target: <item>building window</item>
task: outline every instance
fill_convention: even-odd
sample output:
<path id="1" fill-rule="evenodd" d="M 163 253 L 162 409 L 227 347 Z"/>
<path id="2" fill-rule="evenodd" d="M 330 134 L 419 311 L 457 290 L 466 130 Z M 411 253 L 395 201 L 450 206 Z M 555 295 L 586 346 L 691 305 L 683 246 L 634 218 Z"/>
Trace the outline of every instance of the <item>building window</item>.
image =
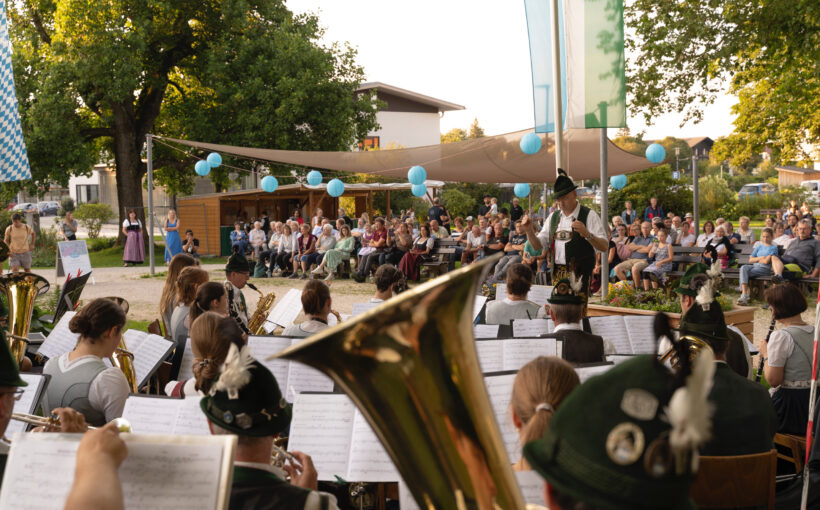
<path id="1" fill-rule="evenodd" d="M 380 147 L 380 136 L 367 136 L 362 143 L 358 144 L 359 151 L 365 151 L 377 149 Z"/>
<path id="2" fill-rule="evenodd" d="M 99 200 L 99 185 L 76 185 L 77 204 L 88 203 L 97 203 Z"/>

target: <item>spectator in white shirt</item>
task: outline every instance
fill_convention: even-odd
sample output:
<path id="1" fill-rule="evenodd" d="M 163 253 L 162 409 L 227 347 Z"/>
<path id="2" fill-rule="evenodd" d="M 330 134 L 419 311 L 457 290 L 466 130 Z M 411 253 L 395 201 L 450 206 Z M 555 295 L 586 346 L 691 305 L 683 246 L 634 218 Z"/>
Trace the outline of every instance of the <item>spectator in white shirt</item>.
<path id="1" fill-rule="evenodd" d="M 261 228 L 261 221 L 254 221 L 253 228 L 249 234 L 249 241 L 251 246 L 254 251 L 254 255 L 257 259 L 259 257 L 265 246 L 266 236 L 264 232 Z"/>
<path id="2" fill-rule="evenodd" d="M 683 222 L 680 226 L 680 232 L 679 236 L 677 240 L 679 246 L 684 247 L 691 247 L 695 245 L 696 238 L 693 232 L 692 234 L 691 228 L 689 222 Z"/>
<path id="3" fill-rule="evenodd" d="M 486 237 L 480 226 L 474 226 L 471 232 L 468 233 L 465 241 L 466 245 L 462 254 L 461 261 L 462 265 L 466 265 L 473 261 L 478 260 L 481 256 L 481 251 L 486 244 Z"/>

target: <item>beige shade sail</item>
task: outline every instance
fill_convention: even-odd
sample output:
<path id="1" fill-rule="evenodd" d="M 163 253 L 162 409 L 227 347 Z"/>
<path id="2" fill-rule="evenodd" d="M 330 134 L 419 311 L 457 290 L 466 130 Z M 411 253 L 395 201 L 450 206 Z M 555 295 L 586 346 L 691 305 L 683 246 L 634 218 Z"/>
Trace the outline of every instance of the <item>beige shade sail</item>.
<path id="1" fill-rule="evenodd" d="M 543 144 L 541 150 L 535 155 L 524 154 L 519 147 L 521 137 L 534 130 L 530 129 L 512 133 L 443 144 L 412 148 L 361 152 L 297 151 L 240 147 L 175 139 L 157 136 L 156 138 L 205 150 L 240 156 L 256 160 L 290 164 L 311 168 L 380 175 L 398 179 L 406 179 L 408 169 L 414 165 L 424 166 L 428 179 L 445 181 L 493 183 L 514 182 L 553 182 L 556 176 L 553 133 L 540 134 Z M 600 129 L 578 130 L 565 130 L 565 169 L 574 180 L 598 179 L 600 175 Z M 624 151 L 608 140 L 608 176 L 627 174 L 655 166 L 645 158 Z"/>

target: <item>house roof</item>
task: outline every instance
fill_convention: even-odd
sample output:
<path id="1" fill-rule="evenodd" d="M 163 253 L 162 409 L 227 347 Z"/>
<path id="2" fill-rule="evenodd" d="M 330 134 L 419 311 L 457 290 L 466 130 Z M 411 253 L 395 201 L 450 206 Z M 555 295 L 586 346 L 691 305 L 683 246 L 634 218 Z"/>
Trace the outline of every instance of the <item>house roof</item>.
<path id="1" fill-rule="evenodd" d="M 375 89 L 400 97 L 423 104 L 433 106 L 438 108 L 440 112 L 459 110 L 465 110 L 464 106 L 445 101 L 421 94 L 397 87 L 380 82 L 367 82 L 360 85 L 356 92 L 358 92 Z"/>
<path id="2" fill-rule="evenodd" d="M 800 173 L 820 173 L 820 170 L 812 168 L 808 168 L 793 166 L 776 166 L 775 169 L 779 171 L 781 170 L 789 172 Z"/>
<path id="3" fill-rule="evenodd" d="M 684 138 L 683 140 L 687 142 L 687 144 L 691 147 L 693 147 L 702 142 L 708 140 L 714 142 L 711 138 L 707 137 L 694 137 L 690 138 Z"/>

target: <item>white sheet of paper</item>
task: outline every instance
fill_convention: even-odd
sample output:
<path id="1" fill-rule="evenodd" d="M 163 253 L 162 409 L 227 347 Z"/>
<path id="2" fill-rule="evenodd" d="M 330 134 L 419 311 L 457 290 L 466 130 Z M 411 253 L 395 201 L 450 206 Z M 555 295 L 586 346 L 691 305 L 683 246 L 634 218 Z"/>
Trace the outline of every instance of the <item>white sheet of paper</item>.
<path id="1" fill-rule="evenodd" d="M 553 286 L 532 285 L 526 299 L 543 307 L 548 301 L 553 289 Z M 498 283 L 496 286 L 496 300 L 504 300 L 507 296 L 506 287 L 506 283 Z"/>
<path id="2" fill-rule="evenodd" d="M 615 348 L 617 354 L 633 354 L 632 347 L 629 338 L 624 320 L 624 316 L 612 315 L 613 316 L 590 317 L 589 320 L 591 332 L 604 338 L 610 340 Z"/>
<path id="3" fill-rule="evenodd" d="M 377 482 L 396 482 L 400 478 L 396 468 L 380 441 L 362 414 L 357 409 L 354 418 L 350 447 L 348 470 L 346 480 Z"/>
<path id="4" fill-rule="evenodd" d="M 516 478 L 523 495 L 525 502 L 528 504 L 538 505 L 543 507 L 546 504 L 543 497 L 544 479 L 534 470 L 522 471 L 515 472 Z"/>
<path id="5" fill-rule="evenodd" d="M 657 339 L 655 335 L 653 325 L 655 316 L 624 316 L 624 321 L 632 348 L 632 354 L 655 354 L 657 349 Z"/>
<path id="6" fill-rule="evenodd" d="M 413 496 L 409 488 L 406 483 L 402 480 L 398 481 L 399 495 L 399 504 L 400 510 L 421 510 Z"/>
<path id="7" fill-rule="evenodd" d="M 318 479 L 329 481 L 335 480 L 335 476 L 346 477 L 355 409 L 355 404 L 344 394 L 302 394 L 297 396 L 294 403 L 288 446 L 290 450 L 309 452 L 318 473 Z"/>
<path id="8" fill-rule="evenodd" d="M 187 338 L 185 345 L 185 348 L 181 362 L 178 375 L 177 380 L 184 381 L 193 377 L 192 366 L 194 357 L 191 346 L 191 339 Z"/>
<path id="9" fill-rule="evenodd" d="M 513 321 L 513 337 L 537 337 L 544 334 L 552 333 L 553 329 L 553 324 L 551 319 L 517 319 Z"/>
<path id="10" fill-rule="evenodd" d="M 727 329 L 728 328 L 734 331 L 741 336 L 741 337 L 746 343 L 749 350 L 750 355 L 756 355 L 760 352 L 755 346 L 746 336 L 740 329 L 733 325 L 727 325 Z"/>
<path id="11" fill-rule="evenodd" d="M 502 340 L 481 340 L 475 342 L 475 345 L 482 373 L 498 372 L 503 370 L 503 349 Z"/>
<path id="12" fill-rule="evenodd" d="M 229 436 L 149 436 L 134 434 L 121 435 L 128 447 L 128 455 L 119 470 L 125 505 L 129 510 L 199 510 L 227 508 L 224 490 L 228 489 L 232 458 L 225 462 L 225 457 L 233 455 L 232 448 L 226 445 L 235 444 L 236 438 Z M 76 451 L 82 436 L 73 434 L 17 434 L 14 439 L 4 477 L 3 490 L 0 494 L 0 509 L 14 509 L 43 510 L 63 507 L 73 482 Z"/>
<path id="13" fill-rule="evenodd" d="M 73 350 L 79 338 L 79 334 L 73 333 L 69 330 L 68 325 L 71 319 L 77 313 L 72 311 L 67 311 L 61 318 L 43 342 L 37 352 L 42 355 L 48 358 L 55 358 L 65 353 Z"/>
<path id="14" fill-rule="evenodd" d="M 615 366 L 614 364 L 604 364 L 606 365 L 601 365 L 586 367 L 576 367 L 575 370 L 579 377 L 581 383 L 583 383 L 590 378 L 594 376 L 602 374 L 606 372 Z"/>
<path id="15" fill-rule="evenodd" d="M 521 452 L 521 447 L 518 433 L 513 423 L 509 407 L 510 403 L 515 374 L 505 374 L 485 377 L 485 382 L 492 407 L 500 429 L 505 448 L 511 462 L 515 462 L 520 458 Z"/>
<path id="16" fill-rule="evenodd" d="M 502 340 L 503 358 L 503 366 L 502 370 L 518 370 L 526 364 L 539 356 L 557 356 L 557 340 L 546 338 L 516 338 L 512 339 Z"/>
<path id="17" fill-rule="evenodd" d="M 138 386 L 142 386 L 150 377 L 153 373 L 153 369 L 158 366 L 159 362 L 166 358 L 174 343 L 160 336 L 134 330 L 126 330 L 123 335 L 128 350 L 134 354 L 134 368 L 138 382 Z"/>
<path id="18" fill-rule="evenodd" d="M 123 415 L 131 423 L 134 433 L 143 434 L 206 435 L 210 434 L 206 418 L 199 405 L 200 400 L 199 395 L 183 399 L 174 398 L 132 396 L 127 397 Z"/>
<path id="19" fill-rule="evenodd" d="M 288 370 L 286 399 L 291 403 L 296 395 L 305 392 L 332 392 L 334 385 L 333 380 L 323 373 L 309 366 L 296 361 L 290 361 Z M 294 345 L 304 340 L 303 338 L 293 338 L 290 343 Z"/>
<path id="20" fill-rule="evenodd" d="M 17 388 L 24 391 L 20 399 L 14 402 L 13 412 L 18 413 L 35 414 L 36 409 L 39 405 L 39 401 L 35 401 L 35 397 L 40 390 L 46 379 L 43 375 L 25 373 L 21 373 L 20 376 L 29 386 Z M 27 424 L 14 420 L 10 420 L 5 431 L 4 435 L 10 437 L 15 433 L 25 431 Z"/>
<path id="21" fill-rule="evenodd" d="M 366 312 L 383 304 L 382 302 L 378 302 L 374 303 L 370 302 L 365 302 L 361 303 L 354 303 L 352 309 L 352 316 L 354 317 L 362 314 Z"/>
<path id="22" fill-rule="evenodd" d="M 289 361 L 282 359 L 267 360 L 268 357 L 283 350 L 291 345 L 292 339 L 288 337 L 264 336 L 248 336 L 248 345 L 252 356 L 266 367 L 274 375 L 281 390 L 283 391 L 288 388 L 288 379 Z"/>
<path id="23" fill-rule="evenodd" d="M 302 290 L 291 288 L 274 307 L 271 311 L 267 319 L 265 326 L 266 332 L 270 326 L 270 332 L 274 330 L 273 324 L 286 327 L 292 324 L 302 310 L 301 296 Z"/>
<path id="24" fill-rule="evenodd" d="M 487 300 L 487 297 L 482 295 L 476 295 L 474 299 L 473 316 L 472 314 L 473 322 L 478 317 L 485 304 Z"/>
<path id="25" fill-rule="evenodd" d="M 499 329 L 499 325 L 477 324 L 479 325 L 474 325 L 474 338 L 479 339 L 485 338 L 490 339 L 494 339 L 498 337 Z"/>

